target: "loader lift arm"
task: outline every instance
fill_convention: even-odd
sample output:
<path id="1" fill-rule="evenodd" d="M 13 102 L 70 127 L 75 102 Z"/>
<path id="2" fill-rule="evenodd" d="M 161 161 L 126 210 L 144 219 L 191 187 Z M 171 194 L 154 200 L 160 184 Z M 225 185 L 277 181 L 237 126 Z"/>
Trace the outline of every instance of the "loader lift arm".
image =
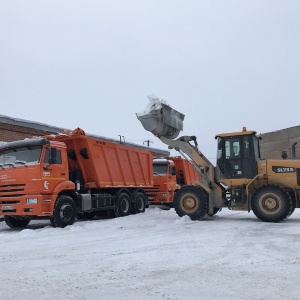
<path id="1" fill-rule="evenodd" d="M 151 132 L 161 140 L 164 144 L 168 145 L 170 149 L 175 149 L 188 161 L 190 161 L 187 156 L 196 164 L 192 164 L 192 165 L 199 175 L 201 179 L 199 185 L 208 195 L 208 215 L 214 215 L 214 207 L 222 207 L 222 188 L 216 184 L 214 178 L 214 167 L 210 161 L 199 151 L 197 141 L 195 136 L 182 136 L 177 139 L 175 139 L 183 128 L 183 123 L 184 115 L 175 110 L 162 102 L 157 98 L 148 97 L 150 102 L 147 108 L 143 113 L 137 114 L 137 117 L 147 131 Z M 194 146 L 189 142 L 194 142 Z"/>

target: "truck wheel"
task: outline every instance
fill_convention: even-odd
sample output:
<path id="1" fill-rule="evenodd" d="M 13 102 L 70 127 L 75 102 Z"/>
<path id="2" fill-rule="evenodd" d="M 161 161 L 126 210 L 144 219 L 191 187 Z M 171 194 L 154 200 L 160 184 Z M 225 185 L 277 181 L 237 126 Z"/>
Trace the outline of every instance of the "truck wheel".
<path id="1" fill-rule="evenodd" d="M 82 213 L 78 213 L 77 215 L 77 219 L 87 220 L 91 220 L 95 217 L 96 213 L 94 212 L 84 212 Z"/>
<path id="2" fill-rule="evenodd" d="M 5 216 L 4 219 L 6 224 L 11 228 L 23 228 L 25 227 L 29 224 L 30 220 L 31 219 L 25 219 L 17 218 L 9 216 Z"/>
<path id="3" fill-rule="evenodd" d="M 123 192 L 120 192 L 118 196 L 118 211 L 119 217 L 130 215 L 131 211 L 131 206 L 132 208 L 131 202 L 131 198 L 127 193 Z"/>
<path id="4" fill-rule="evenodd" d="M 173 203 L 174 208 L 177 214 L 181 217 L 187 215 L 193 220 L 199 220 L 203 218 L 207 213 L 207 207 L 208 201 L 206 192 L 200 188 L 195 186 L 184 186 L 176 192 Z"/>
<path id="5" fill-rule="evenodd" d="M 117 216 L 115 212 L 115 210 L 107 210 L 107 213 L 108 217 L 112 218 L 116 218 Z"/>
<path id="6" fill-rule="evenodd" d="M 253 212 L 256 216 L 256 217 L 265 222 L 280 222 L 288 216 L 292 210 L 292 204 L 293 206 L 292 200 L 289 194 L 283 189 L 279 186 L 275 185 L 266 185 L 261 187 L 255 191 L 251 198 L 251 205 Z"/>
<path id="7" fill-rule="evenodd" d="M 74 201 L 71 197 L 66 195 L 63 195 L 58 197 L 55 204 L 53 213 L 53 217 L 50 218 L 51 223 L 53 227 L 59 227 L 63 228 L 74 223 L 76 215 L 77 215 L 77 209 Z"/>
<path id="8" fill-rule="evenodd" d="M 133 199 L 131 212 L 134 214 L 138 213 L 142 213 L 145 212 L 146 206 L 146 196 L 143 192 L 139 191 L 134 191 L 132 194 L 132 199 Z"/>

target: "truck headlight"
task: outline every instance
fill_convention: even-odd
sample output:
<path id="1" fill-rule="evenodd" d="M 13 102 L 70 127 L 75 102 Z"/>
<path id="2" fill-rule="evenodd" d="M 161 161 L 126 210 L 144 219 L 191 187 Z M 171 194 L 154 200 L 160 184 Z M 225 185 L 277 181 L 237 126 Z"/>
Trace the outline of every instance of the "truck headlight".
<path id="1" fill-rule="evenodd" d="M 27 204 L 37 204 L 38 202 L 38 198 L 27 198 L 26 201 Z"/>

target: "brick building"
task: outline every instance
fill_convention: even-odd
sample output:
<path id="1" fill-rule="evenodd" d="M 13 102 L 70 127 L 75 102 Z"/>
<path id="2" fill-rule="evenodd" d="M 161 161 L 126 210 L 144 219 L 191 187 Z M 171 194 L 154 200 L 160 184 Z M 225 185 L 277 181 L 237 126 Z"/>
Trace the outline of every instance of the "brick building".
<path id="1" fill-rule="evenodd" d="M 29 138 L 33 136 L 42 136 L 48 134 L 58 133 L 67 128 L 61 128 L 40 123 L 14 118 L 2 115 L 0 115 L 0 143 L 7 142 L 24 139 L 25 138 Z M 169 156 L 170 152 L 154 148 L 139 145 L 130 143 L 125 144 L 145 149 L 150 150 L 155 157 Z M 119 141 L 112 139 L 104 137 L 92 135 L 88 135 L 90 136 L 114 142 L 119 142 Z"/>

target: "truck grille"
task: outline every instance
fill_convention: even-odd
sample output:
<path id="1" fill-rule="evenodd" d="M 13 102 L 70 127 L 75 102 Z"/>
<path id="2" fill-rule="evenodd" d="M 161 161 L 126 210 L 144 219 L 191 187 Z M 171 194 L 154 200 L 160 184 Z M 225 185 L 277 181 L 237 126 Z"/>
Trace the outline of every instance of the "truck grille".
<path id="1" fill-rule="evenodd" d="M 24 194 L 25 184 L 10 184 L 8 185 L 0 185 L 0 196 L 1 198 L 10 197 L 16 197 L 23 196 Z"/>
<path id="2" fill-rule="evenodd" d="M 160 190 L 160 186 L 158 185 L 154 185 L 154 187 L 150 188 L 146 188 L 144 189 L 147 195 L 151 197 L 151 196 L 154 197 L 155 197 Z"/>

